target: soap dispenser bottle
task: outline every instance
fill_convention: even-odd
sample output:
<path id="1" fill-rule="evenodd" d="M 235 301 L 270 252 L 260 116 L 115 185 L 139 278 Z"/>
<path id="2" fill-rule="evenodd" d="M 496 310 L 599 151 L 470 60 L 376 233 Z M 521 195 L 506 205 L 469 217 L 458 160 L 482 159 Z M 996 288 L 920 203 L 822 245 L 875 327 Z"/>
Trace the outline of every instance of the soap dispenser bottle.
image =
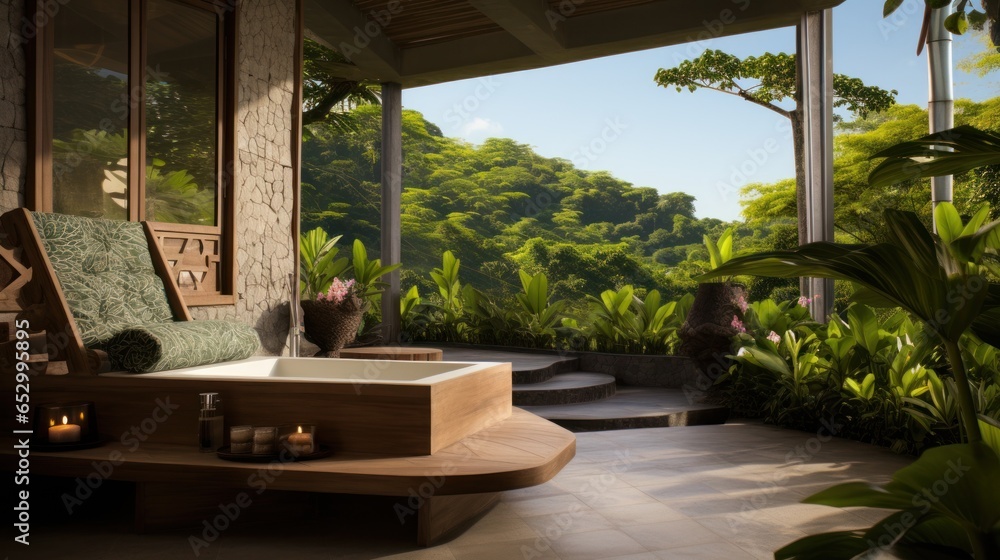
<path id="1" fill-rule="evenodd" d="M 224 424 L 221 399 L 218 393 L 200 393 L 199 434 L 199 447 L 201 452 L 215 452 L 223 446 Z"/>

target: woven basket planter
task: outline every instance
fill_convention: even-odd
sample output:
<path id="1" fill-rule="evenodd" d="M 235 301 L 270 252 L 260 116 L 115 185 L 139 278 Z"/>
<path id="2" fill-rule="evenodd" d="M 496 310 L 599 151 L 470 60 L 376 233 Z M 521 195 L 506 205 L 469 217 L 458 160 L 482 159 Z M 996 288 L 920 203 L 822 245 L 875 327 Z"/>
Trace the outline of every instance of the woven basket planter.
<path id="1" fill-rule="evenodd" d="M 364 305 L 355 295 L 337 304 L 325 301 L 305 300 L 301 301 L 306 339 L 321 348 L 316 356 L 339 357 L 340 349 L 354 340 L 363 317 Z"/>
<path id="2" fill-rule="evenodd" d="M 693 358 L 704 373 L 713 365 L 721 367 L 723 371 L 728 368 L 729 360 L 725 357 L 730 353 L 733 337 L 739 332 L 732 325 L 733 316 L 743 317 L 738 300 L 746 297 L 746 288 L 739 284 L 726 282 L 722 283 L 704 283 L 700 284 L 693 304 L 684 323 L 677 334 L 681 340 L 680 354 Z"/>

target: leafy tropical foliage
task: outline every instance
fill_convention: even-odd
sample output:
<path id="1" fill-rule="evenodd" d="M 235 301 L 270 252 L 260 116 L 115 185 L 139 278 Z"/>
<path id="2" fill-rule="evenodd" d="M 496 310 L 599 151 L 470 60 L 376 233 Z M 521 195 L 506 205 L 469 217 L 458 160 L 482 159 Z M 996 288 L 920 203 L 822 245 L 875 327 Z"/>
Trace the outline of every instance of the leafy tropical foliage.
<path id="1" fill-rule="evenodd" d="M 321 228 L 316 228 L 300 236 L 300 291 L 302 299 L 312 300 L 328 289 L 334 278 L 339 276 L 345 272 L 349 266 L 349 262 L 346 257 L 336 258 L 340 249 L 335 246 L 342 236 L 330 238 L 325 230 Z"/>
<path id="2" fill-rule="evenodd" d="M 973 404 L 959 342 L 969 328 L 984 340 L 995 344 L 1000 342 L 1000 335 L 995 322 L 988 319 L 1000 310 L 1000 290 L 985 277 L 987 271 L 996 272 L 992 261 L 1000 247 L 999 222 L 985 223 L 989 209 L 983 208 L 964 225 L 952 205 L 942 202 L 935 211 L 941 236 L 930 233 L 913 214 L 889 210 L 886 214 L 893 242 L 873 245 L 846 245 L 831 243 L 811 243 L 794 250 L 769 252 L 738 258 L 707 274 L 707 278 L 728 274 L 751 274 L 791 277 L 807 276 L 845 280 L 858 286 L 854 298 L 859 301 L 883 307 L 901 307 L 923 322 L 927 331 L 944 345 L 958 390 L 956 395 L 969 440 L 973 442 L 980 440 Z"/>

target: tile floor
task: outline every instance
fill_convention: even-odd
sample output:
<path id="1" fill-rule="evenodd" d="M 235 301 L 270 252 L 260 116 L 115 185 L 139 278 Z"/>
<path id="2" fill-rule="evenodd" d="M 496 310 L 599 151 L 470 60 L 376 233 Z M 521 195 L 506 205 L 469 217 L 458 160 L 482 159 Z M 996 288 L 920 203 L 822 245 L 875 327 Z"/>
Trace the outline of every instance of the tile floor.
<path id="1" fill-rule="evenodd" d="M 501 503 L 461 536 L 436 547 L 421 550 L 413 544 L 414 528 L 398 524 L 390 502 L 368 498 L 338 503 L 327 516 L 243 517 L 196 555 L 190 544 L 191 530 L 138 535 L 131 532 L 128 509 L 80 509 L 77 514 L 40 521 L 33 527 L 31 547 L 1 552 L 11 559 L 111 559 L 136 560 L 184 558 L 237 559 L 317 559 L 512 560 L 559 559 L 568 560 L 743 559 L 770 558 L 773 550 L 808 533 L 867 526 L 883 512 L 859 509 L 845 510 L 797 503 L 805 496 L 842 480 L 860 479 L 884 483 L 891 473 L 911 461 L 879 448 L 837 439 L 822 441 L 813 434 L 736 421 L 727 425 L 647 429 L 578 434 L 578 455 L 555 479 L 544 485 L 506 493 Z"/>

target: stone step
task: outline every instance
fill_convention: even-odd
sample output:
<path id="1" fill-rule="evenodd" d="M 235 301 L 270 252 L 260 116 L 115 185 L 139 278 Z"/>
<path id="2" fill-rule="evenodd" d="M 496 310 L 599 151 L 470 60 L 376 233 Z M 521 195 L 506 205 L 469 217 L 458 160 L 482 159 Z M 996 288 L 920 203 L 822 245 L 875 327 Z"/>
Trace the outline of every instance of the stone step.
<path id="1" fill-rule="evenodd" d="M 579 358 L 572 356 L 564 356 L 554 352 L 540 352 L 505 350 L 494 348 L 482 348 L 467 346 L 436 346 L 443 350 L 443 357 L 444 361 L 475 362 L 508 362 L 512 364 L 512 381 L 514 385 L 540 383 L 546 381 L 558 374 L 574 372 L 579 369 Z"/>
<path id="2" fill-rule="evenodd" d="M 577 404 L 526 406 L 521 407 L 574 432 L 643 428 L 722 424 L 728 419 L 729 409 L 721 406 L 691 402 L 683 390 L 678 389 L 619 386 L 615 395 L 599 401 Z"/>
<path id="3" fill-rule="evenodd" d="M 515 384 L 512 388 L 512 401 L 515 406 L 522 406 L 563 405 L 581 403 L 590 403 L 613 396 L 616 390 L 615 378 L 611 375 L 582 372 L 574 372 L 555 375 L 546 381 L 526 384 Z"/>

